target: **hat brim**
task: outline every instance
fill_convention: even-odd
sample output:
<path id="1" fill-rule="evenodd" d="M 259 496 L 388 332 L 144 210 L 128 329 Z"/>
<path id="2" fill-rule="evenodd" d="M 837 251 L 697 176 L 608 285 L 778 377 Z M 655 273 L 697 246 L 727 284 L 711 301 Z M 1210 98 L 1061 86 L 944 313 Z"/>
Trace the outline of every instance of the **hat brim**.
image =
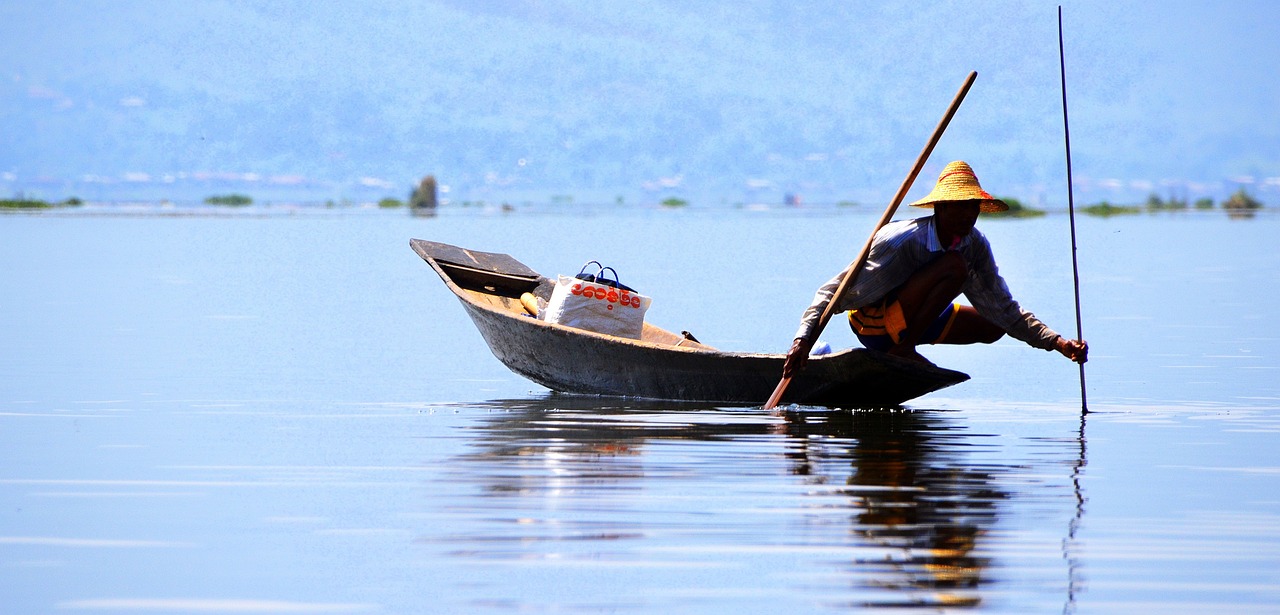
<path id="1" fill-rule="evenodd" d="M 936 203 L 965 203 L 976 202 L 980 204 L 980 212 L 985 213 L 993 213 L 1007 211 L 1009 208 L 1007 204 L 1001 200 L 993 197 L 989 198 L 959 199 L 931 199 L 927 196 L 926 198 L 909 204 L 913 207 L 928 208 L 932 209 Z"/>

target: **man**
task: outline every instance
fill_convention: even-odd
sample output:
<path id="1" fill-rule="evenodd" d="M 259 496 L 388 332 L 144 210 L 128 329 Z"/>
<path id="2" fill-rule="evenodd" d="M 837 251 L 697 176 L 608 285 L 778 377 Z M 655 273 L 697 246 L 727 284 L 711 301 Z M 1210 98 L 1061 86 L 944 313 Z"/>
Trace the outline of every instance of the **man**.
<path id="1" fill-rule="evenodd" d="M 983 190 L 968 163 L 958 161 L 947 164 L 930 194 L 910 205 L 934 209 L 934 215 L 887 224 L 876 233 L 867 261 L 855 281 L 837 301 L 834 312 L 849 311 L 850 325 L 866 347 L 904 358 L 929 363 L 916 349 L 919 344 L 957 344 L 992 343 L 1007 334 L 1037 348 L 1056 351 L 1077 363 L 1085 363 L 1088 349 L 1086 342 L 1066 339 L 1017 304 L 997 270 L 987 238 L 973 227 L 980 212 L 1007 211 L 1008 205 Z M 789 377 L 803 368 L 817 336 L 816 326 L 843 277 L 838 275 L 818 290 L 811 305 L 805 312 L 784 366 L 784 376 Z M 972 307 L 953 302 L 962 293 L 971 301 Z"/>

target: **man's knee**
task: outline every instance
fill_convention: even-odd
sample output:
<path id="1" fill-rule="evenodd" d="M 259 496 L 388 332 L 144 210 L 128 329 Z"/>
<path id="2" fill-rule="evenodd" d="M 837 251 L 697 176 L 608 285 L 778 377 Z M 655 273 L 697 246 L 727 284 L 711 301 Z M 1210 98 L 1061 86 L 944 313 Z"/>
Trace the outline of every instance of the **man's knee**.
<path id="1" fill-rule="evenodd" d="M 972 306 L 958 306 L 958 310 L 950 327 L 939 342 L 949 344 L 991 344 L 1002 338 L 1005 334 L 1004 330 L 982 316 Z"/>
<path id="2" fill-rule="evenodd" d="M 1005 335 L 1005 331 L 1001 329 L 993 324 L 981 333 L 980 343 L 991 344 L 1001 339 Z"/>
<path id="3" fill-rule="evenodd" d="M 1005 330 L 983 317 L 977 315 L 977 326 L 973 328 L 976 339 L 979 343 L 989 344 L 994 343 L 1000 339 L 1006 334 Z M 978 314 L 974 311 L 975 316 Z"/>
<path id="4" fill-rule="evenodd" d="M 955 253 L 945 253 L 911 275 L 907 280 L 896 292 L 896 297 L 910 318 L 926 317 L 931 319 L 945 307 L 946 303 L 958 296 L 967 277 L 967 267 L 962 257 Z M 915 314 L 918 309 L 928 313 Z"/>

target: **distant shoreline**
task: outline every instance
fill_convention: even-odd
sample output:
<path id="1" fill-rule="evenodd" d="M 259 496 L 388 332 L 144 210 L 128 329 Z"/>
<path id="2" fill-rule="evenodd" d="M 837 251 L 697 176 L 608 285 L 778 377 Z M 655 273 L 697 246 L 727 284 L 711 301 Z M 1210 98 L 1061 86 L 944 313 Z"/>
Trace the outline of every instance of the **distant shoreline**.
<path id="1" fill-rule="evenodd" d="M 432 209 L 417 209 L 406 207 L 387 207 L 376 202 L 342 204 L 309 202 L 258 203 L 231 206 L 191 202 L 125 200 L 121 201 L 82 201 L 74 203 L 43 203 L 20 206 L 0 205 L 0 215 L 64 217 L 205 217 L 228 218 L 307 217 L 366 215 L 393 217 L 466 217 L 474 215 L 561 214 L 596 214 L 612 212 L 684 212 L 688 214 L 738 212 L 748 214 L 861 216 L 881 213 L 880 206 L 827 203 L 807 203 L 800 205 L 749 203 L 721 204 L 700 206 L 695 203 L 675 207 L 658 203 L 645 204 L 531 203 L 475 203 L 445 205 Z M 1267 215 L 1280 209 L 1260 207 L 1255 209 L 1149 207 L 1141 205 L 1117 206 L 1104 203 L 1075 208 L 1077 216 L 1097 218 L 1158 216 L 1163 217 L 1213 217 L 1248 218 Z M 982 219 L 991 221 L 1014 220 L 1069 214 L 1066 205 L 1042 209 L 1025 209 L 1018 215 L 984 215 Z M 907 208 L 899 208 L 897 219 L 916 217 Z"/>

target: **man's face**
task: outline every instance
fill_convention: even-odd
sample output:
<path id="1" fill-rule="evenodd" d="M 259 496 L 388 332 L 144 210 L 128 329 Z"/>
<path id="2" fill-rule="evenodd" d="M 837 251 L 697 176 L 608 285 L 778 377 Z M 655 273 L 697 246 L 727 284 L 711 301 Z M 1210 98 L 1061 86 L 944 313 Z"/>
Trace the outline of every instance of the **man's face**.
<path id="1" fill-rule="evenodd" d="M 974 201 L 964 202 L 946 202 L 936 203 L 934 207 L 936 218 L 938 234 L 940 239 L 966 236 L 973 228 L 980 211 L 981 203 Z"/>

